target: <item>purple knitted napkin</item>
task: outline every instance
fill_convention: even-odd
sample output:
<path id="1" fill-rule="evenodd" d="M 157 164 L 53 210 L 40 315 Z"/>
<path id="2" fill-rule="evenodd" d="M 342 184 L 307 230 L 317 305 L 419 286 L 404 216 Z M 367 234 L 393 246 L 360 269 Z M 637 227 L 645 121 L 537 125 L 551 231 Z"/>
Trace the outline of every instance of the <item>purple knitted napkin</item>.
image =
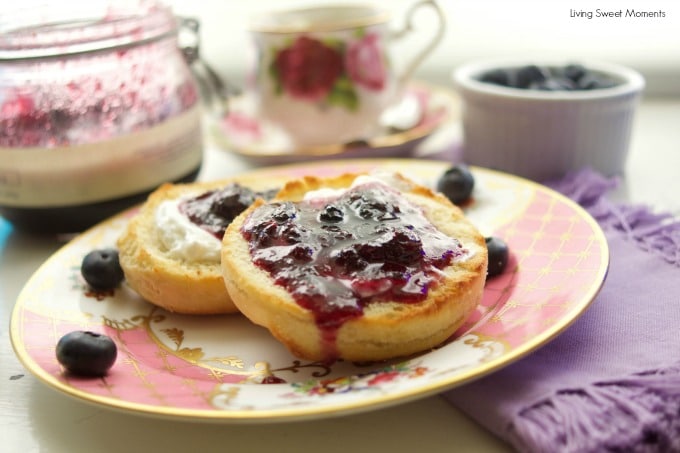
<path id="1" fill-rule="evenodd" d="M 550 185 L 579 203 L 599 222 L 607 237 L 610 249 L 610 268 L 606 282 L 594 303 L 573 325 L 551 342 L 525 358 L 495 373 L 443 394 L 445 398 L 521 452 L 680 452 L 680 222 L 669 215 L 660 215 L 643 206 L 616 205 L 604 196 L 619 181 L 605 178 L 592 170 L 582 170 Z"/>

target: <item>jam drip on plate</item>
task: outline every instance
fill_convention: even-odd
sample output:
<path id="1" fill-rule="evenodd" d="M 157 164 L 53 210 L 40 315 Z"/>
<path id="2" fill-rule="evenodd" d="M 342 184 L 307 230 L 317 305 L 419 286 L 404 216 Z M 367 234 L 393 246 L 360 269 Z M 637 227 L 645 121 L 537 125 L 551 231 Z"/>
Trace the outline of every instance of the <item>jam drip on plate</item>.
<path id="1" fill-rule="evenodd" d="M 223 188 L 209 191 L 195 197 L 184 200 L 179 204 L 179 209 L 190 221 L 212 234 L 217 238 L 221 240 L 226 229 L 236 217 L 254 202 L 256 198 L 261 197 L 265 199 L 270 199 L 276 194 L 277 189 L 264 192 L 256 192 L 237 183 L 231 183 Z"/>
<path id="2" fill-rule="evenodd" d="M 368 304 L 389 301 L 407 304 L 421 302 L 428 296 L 428 290 L 436 286 L 441 270 L 465 252 L 459 241 L 445 235 L 427 220 L 420 208 L 410 203 L 395 190 L 380 183 L 371 182 L 353 188 L 336 197 L 305 200 L 300 202 L 277 202 L 260 206 L 246 220 L 241 231 L 249 246 L 254 263 L 269 273 L 277 284 L 285 287 L 298 304 L 313 312 L 326 346 L 331 346 L 338 328 L 348 320 L 360 317 Z"/>

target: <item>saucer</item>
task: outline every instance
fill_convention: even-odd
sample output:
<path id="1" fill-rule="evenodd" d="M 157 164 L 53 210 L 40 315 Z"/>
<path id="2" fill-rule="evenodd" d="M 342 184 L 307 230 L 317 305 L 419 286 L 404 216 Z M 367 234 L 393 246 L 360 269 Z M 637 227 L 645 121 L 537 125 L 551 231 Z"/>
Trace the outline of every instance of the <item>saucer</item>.
<path id="1" fill-rule="evenodd" d="M 252 94 L 243 93 L 230 99 L 228 112 L 210 122 L 210 134 L 217 147 L 260 163 L 270 164 L 314 160 L 327 158 L 390 157 L 404 157 L 410 155 L 418 144 L 447 122 L 458 119 L 460 110 L 460 101 L 456 93 L 443 87 L 415 81 L 409 86 L 403 99 L 397 104 L 384 112 L 381 118 L 381 130 L 376 135 L 365 140 L 316 146 L 298 147 L 284 130 L 271 122 L 258 117 Z"/>

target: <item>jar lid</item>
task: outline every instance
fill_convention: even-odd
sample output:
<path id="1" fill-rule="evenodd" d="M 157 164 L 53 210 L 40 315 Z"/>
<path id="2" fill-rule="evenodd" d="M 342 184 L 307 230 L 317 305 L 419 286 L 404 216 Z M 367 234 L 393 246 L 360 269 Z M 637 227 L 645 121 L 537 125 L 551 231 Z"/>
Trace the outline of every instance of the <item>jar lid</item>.
<path id="1" fill-rule="evenodd" d="M 177 34 L 178 22 L 168 7 L 154 1 L 95 1 L 71 3 L 67 2 L 28 2 L 23 1 L 21 5 L 3 12 L 0 21 L 0 61 L 10 61 L 57 57 L 122 48 L 157 40 Z"/>

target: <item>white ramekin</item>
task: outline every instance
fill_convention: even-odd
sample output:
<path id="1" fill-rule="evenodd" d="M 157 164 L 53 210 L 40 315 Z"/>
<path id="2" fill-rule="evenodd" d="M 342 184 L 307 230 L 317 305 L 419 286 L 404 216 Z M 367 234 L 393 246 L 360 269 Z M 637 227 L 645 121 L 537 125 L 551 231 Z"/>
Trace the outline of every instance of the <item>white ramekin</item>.
<path id="1" fill-rule="evenodd" d="M 621 83 L 611 88 L 577 91 L 544 91 L 504 87 L 478 80 L 480 75 L 490 70 L 500 68 L 518 68 L 531 64 L 550 67 L 564 67 L 571 61 L 522 61 L 505 59 L 472 62 L 459 67 L 453 71 L 453 82 L 463 101 L 463 157 L 466 163 L 499 170 L 539 181 L 559 177 L 573 170 L 589 167 L 608 175 L 622 174 L 624 168 L 629 146 L 635 110 L 645 84 L 643 77 L 634 70 L 613 64 L 598 62 L 578 62 L 590 70 L 612 78 Z"/>

